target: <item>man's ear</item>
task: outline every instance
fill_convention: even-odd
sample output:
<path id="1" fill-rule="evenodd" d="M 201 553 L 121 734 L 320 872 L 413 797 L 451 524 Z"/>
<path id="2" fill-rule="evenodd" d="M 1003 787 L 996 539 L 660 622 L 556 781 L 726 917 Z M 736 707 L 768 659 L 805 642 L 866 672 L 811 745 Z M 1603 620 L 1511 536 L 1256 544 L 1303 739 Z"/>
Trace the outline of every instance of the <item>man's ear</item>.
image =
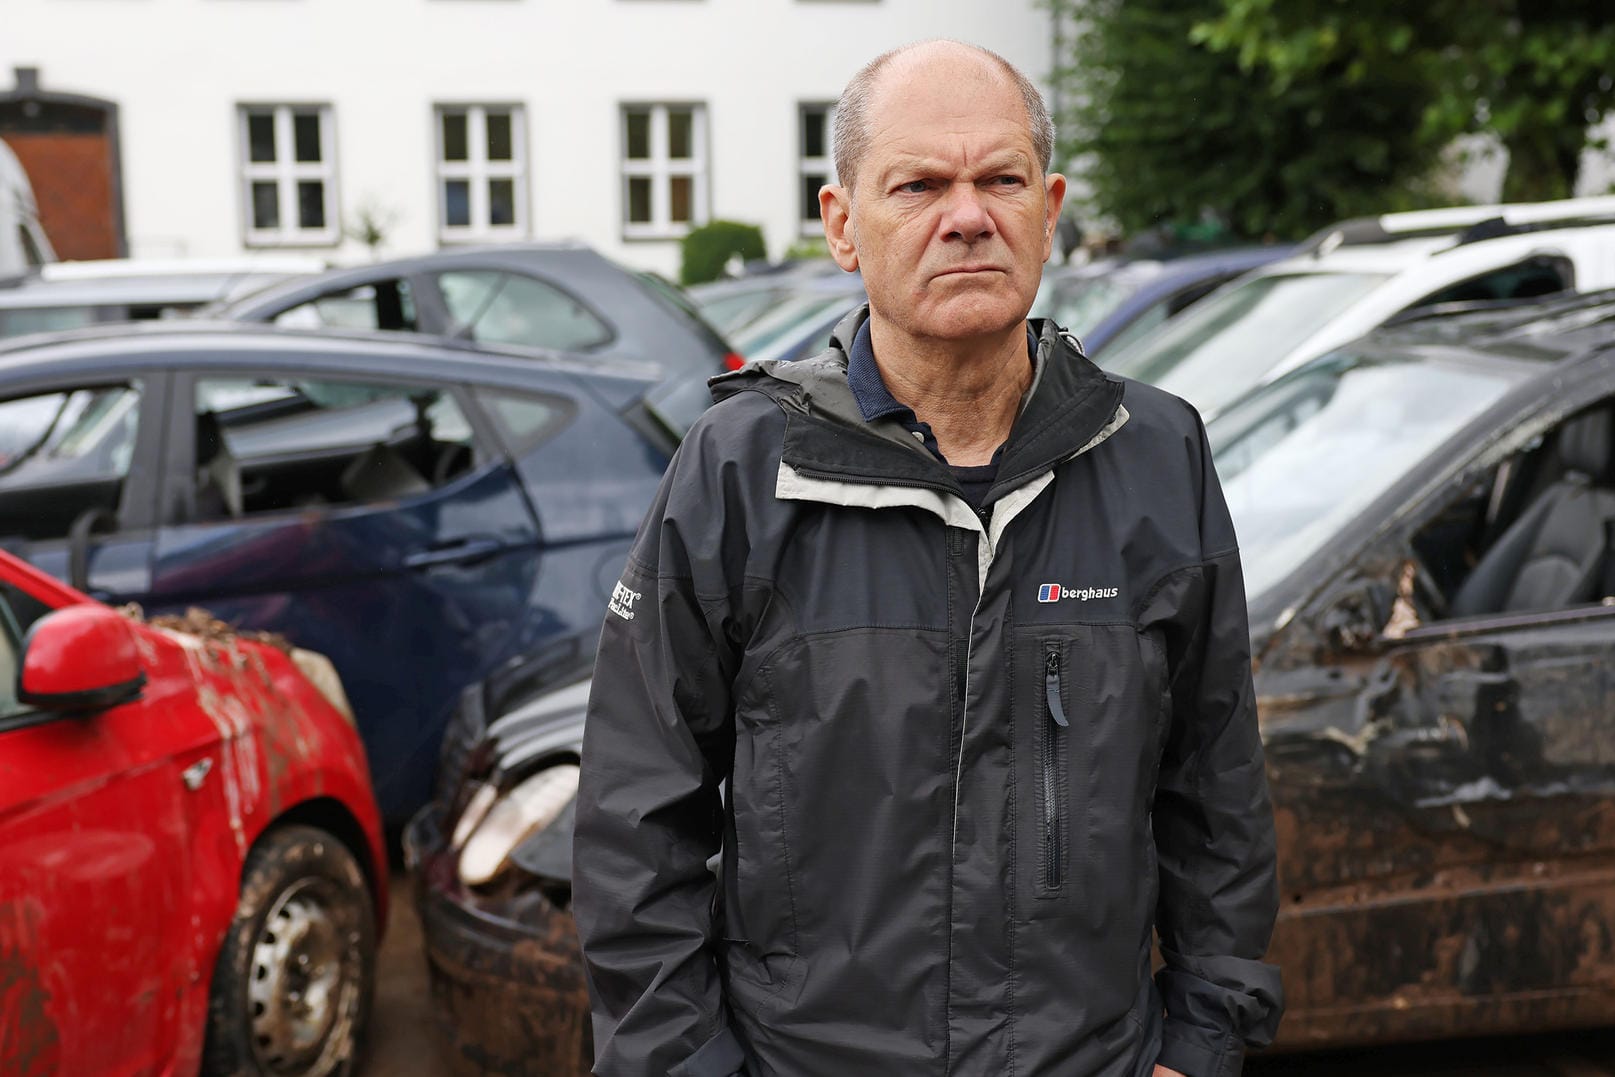
<path id="1" fill-rule="evenodd" d="M 847 188 L 837 185 L 824 185 L 819 192 L 819 201 L 826 239 L 831 256 L 844 271 L 853 272 L 859 268 L 854 233 L 850 223 L 851 195 Z"/>
<path id="2" fill-rule="evenodd" d="M 1067 187 L 1066 177 L 1058 173 L 1050 173 L 1045 178 L 1046 206 L 1045 233 L 1043 259 L 1046 263 L 1051 256 L 1056 232 Z"/>

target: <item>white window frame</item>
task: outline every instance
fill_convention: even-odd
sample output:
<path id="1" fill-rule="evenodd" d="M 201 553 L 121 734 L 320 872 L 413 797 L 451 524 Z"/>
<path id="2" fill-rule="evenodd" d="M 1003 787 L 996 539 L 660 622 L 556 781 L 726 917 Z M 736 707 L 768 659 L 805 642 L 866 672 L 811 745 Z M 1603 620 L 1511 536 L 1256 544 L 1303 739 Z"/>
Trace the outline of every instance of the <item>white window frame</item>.
<path id="1" fill-rule="evenodd" d="M 804 101 L 799 103 L 797 111 L 798 192 L 803 191 L 803 183 L 808 175 L 825 175 L 825 183 L 834 184 L 838 182 L 833 155 L 835 101 Z M 818 157 L 806 157 L 803 152 L 806 117 L 810 110 L 823 110 L 825 115 L 823 139 L 825 154 Z M 824 235 L 822 219 L 816 215 L 809 217 L 803 212 L 806 207 L 799 205 L 796 212 L 800 215 L 800 234 L 805 237 L 820 237 Z"/>
<path id="2" fill-rule="evenodd" d="M 237 111 L 244 244 L 249 247 L 334 246 L 340 242 L 341 232 L 338 209 L 335 122 L 332 107 L 322 104 L 239 104 Z M 323 182 L 325 226 L 318 228 L 298 227 L 297 182 L 317 180 Z M 319 121 L 321 161 L 312 163 L 295 161 L 294 115 L 314 113 Z M 249 117 L 266 113 L 274 118 L 276 160 L 270 163 L 250 161 Z M 253 183 L 269 181 L 276 183 L 281 225 L 273 230 L 254 227 Z"/>
<path id="3" fill-rule="evenodd" d="M 437 227 L 439 241 L 445 244 L 526 238 L 529 233 L 527 162 L 527 143 L 524 107 L 518 103 L 485 103 L 481 104 L 436 104 L 432 111 L 437 181 Z M 509 113 L 512 132 L 512 159 L 508 161 L 489 161 L 487 153 L 487 117 L 490 113 Z M 515 219 L 511 225 L 490 224 L 489 180 L 513 179 Z M 446 161 L 443 131 L 443 117 L 452 114 L 465 114 L 467 125 L 467 161 Z M 470 192 L 470 225 L 452 227 L 447 221 L 446 184 L 452 180 L 468 181 Z"/>
<path id="4" fill-rule="evenodd" d="M 620 189 L 623 238 L 630 240 L 642 239 L 657 240 L 682 238 L 690 229 L 707 223 L 710 218 L 708 164 L 708 112 L 704 102 L 631 102 L 622 104 L 619 113 L 619 132 L 622 166 L 622 177 Z M 691 156 L 686 159 L 672 159 L 667 154 L 670 109 L 691 111 Z M 632 159 L 628 157 L 628 114 L 643 111 L 650 113 L 650 159 Z M 652 221 L 635 223 L 629 219 L 629 180 L 646 176 L 652 180 Z M 691 222 L 671 221 L 671 180 L 676 177 L 691 178 Z"/>

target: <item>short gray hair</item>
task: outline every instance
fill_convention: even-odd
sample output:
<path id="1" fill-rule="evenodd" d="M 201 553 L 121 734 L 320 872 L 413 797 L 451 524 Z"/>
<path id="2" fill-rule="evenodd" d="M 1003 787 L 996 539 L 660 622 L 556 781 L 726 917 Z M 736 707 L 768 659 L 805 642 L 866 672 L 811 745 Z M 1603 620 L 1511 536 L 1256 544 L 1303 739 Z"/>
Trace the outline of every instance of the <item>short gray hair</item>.
<path id="1" fill-rule="evenodd" d="M 1045 174 L 1050 170 L 1055 142 L 1055 127 L 1041 92 L 1027 76 L 1002 56 L 981 46 L 945 39 L 936 39 L 902 46 L 883 53 L 860 69 L 847 84 L 837 104 L 834 121 L 833 154 L 838 181 L 849 189 L 853 186 L 857 166 L 869 148 L 868 112 L 880 74 L 892 60 L 915 49 L 938 43 L 955 44 L 974 51 L 997 66 L 1015 85 L 1025 106 L 1034 153 Z"/>

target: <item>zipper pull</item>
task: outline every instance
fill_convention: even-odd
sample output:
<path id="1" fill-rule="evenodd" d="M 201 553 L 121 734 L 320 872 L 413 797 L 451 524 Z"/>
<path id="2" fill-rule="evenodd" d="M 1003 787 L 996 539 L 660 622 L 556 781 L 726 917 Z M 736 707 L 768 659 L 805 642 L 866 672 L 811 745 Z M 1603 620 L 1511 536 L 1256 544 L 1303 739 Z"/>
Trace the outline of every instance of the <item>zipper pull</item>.
<path id="1" fill-rule="evenodd" d="M 1060 663 L 1058 654 L 1054 652 L 1047 654 L 1045 683 L 1047 703 L 1051 719 L 1061 727 L 1068 727 L 1069 723 L 1061 702 Z"/>

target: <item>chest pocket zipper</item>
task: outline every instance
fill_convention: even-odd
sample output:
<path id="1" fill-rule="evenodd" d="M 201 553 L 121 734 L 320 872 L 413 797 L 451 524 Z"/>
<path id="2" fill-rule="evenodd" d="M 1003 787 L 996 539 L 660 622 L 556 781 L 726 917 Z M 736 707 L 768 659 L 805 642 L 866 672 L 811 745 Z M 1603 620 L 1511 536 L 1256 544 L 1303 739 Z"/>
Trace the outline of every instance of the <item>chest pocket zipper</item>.
<path id="1" fill-rule="evenodd" d="M 1061 664 L 1059 652 L 1051 649 L 1045 654 L 1045 695 L 1047 707 L 1046 719 L 1043 723 L 1041 748 L 1043 806 L 1044 886 L 1049 889 L 1057 889 L 1063 880 L 1064 806 L 1060 777 L 1065 745 L 1065 731 L 1070 727 L 1062 702 Z"/>

